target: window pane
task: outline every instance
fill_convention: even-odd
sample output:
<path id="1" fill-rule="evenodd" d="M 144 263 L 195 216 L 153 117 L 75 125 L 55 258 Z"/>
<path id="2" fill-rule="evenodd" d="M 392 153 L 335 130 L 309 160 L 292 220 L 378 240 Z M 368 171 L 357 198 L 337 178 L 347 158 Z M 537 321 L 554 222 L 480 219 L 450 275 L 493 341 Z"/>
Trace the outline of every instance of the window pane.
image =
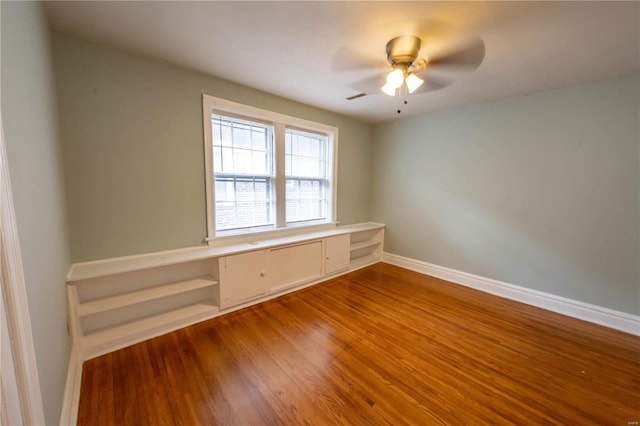
<path id="1" fill-rule="evenodd" d="M 319 140 L 315 139 L 314 139 L 310 141 L 310 156 L 316 158 L 320 158 L 321 154 L 320 153 L 320 146 L 321 144 Z"/>
<path id="2" fill-rule="evenodd" d="M 292 162 L 291 155 L 288 154 L 291 153 L 292 149 L 291 144 L 291 134 L 288 130 L 285 133 L 285 175 L 290 176 L 288 175 L 292 175 Z"/>
<path id="3" fill-rule="evenodd" d="M 234 127 L 233 136 L 233 144 L 234 148 L 240 148 L 251 149 L 252 142 L 251 133 L 251 127 L 249 126 L 236 124 Z"/>
<path id="4" fill-rule="evenodd" d="M 216 230 L 221 231 L 234 229 L 269 225 L 273 223 L 272 216 L 271 184 L 269 179 L 245 178 L 216 178 L 216 199 L 215 203 L 216 213 Z"/>
<path id="5" fill-rule="evenodd" d="M 232 132 L 230 123 L 226 122 L 216 121 L 212 121 L 212 125 L 213 145 L 232 146 L 232 138 L 231 136 Z"/>
<path id="6" fill-rule="evenodd" d="M 233 187 L 233 181 L 218 180 L 216 182 L 215 191 L 217 200 L 221 201 L 229 202 L 233 202 L 235 197 L 234 187 Z"/>
<path id="7" fill-rule="evenodd" d="M 252 149 L 258 151 L 267 151 L 267 129 L 254 127 L 252 130 Z"/>
<path id="8" fill-rule="evenodd" d="M 221 149 L 222 156 L 221 157 L 221 164 L 222 168 L 221 168 L 220 172 L 229 173 L 233 173 L 233 148 L 223 147 Z M 214 169 L 214 173 L 215 172 L 219 171 Z"/>
<path id="9" fill-rule="evenodd" d="M 233 169 L 233 173 L 240 174 L 252 174 L 252 164 L 251 151 L 243 149 L 234 149 Z"/>
<path id="10" fill-rule="evenodd" d="M 271 127 L 266 125 L 214 114 L 212 118 L 213 144 L 213 162 L 215 181 L 214 197 L 216 230 L 221 231 L 252 227 L 274 225 L 273 172 L 273 132 Z"/>
<path id="11" fill-rule="evenodd" d="M 267 168 L 268 160 L 267 154 L 265 152 L 253 151 L 252 154 L 252 169 L 254 173 L 259 174 L 268 174 Z"/>
<path id="12" fill-rule="evenodd" d="M 324 193 L 324 182 L 317 180 L 309 180 L 287 179 L 286 186 L 286 222 L 296 222 L 322 219 L 326 217 L 326 209 Z"/>
<path id="13" fill-rule="evenodd" d="M 219 146 L 214 146 L 213 148 L 213 152 L 214 170 L 222 170 L 222 148 Z"/>

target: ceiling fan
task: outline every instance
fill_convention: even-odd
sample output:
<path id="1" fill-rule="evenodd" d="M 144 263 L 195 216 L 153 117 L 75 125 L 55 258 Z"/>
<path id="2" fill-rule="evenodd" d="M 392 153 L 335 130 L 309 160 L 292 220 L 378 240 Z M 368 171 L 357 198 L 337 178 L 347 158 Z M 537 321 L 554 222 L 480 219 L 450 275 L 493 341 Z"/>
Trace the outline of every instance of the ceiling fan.
<path id="1" fill-rule="evenodd" d="M 422 41 L 417 36 L 411 35 L 404 35 L 391 39 L 386 46 L 387 59 L 393 68 L 386 78 L 386 84 L 380 89 L 386 94 L 390 96 L 395 96 L 397 89 L 401 89 L 405 84 L 409 95 L 416 90 L 424 83 L 424 79 L 419 76 L 415 73 L 427 67 L 427 61 L 423 59 L 417 60 Z"/>
<path id="2" fill-rule="evenodd" d="M 356 83 L 350 87 L 362 92 L 345 99 L 350 100 L 373 94 L 384 93 L 390 96 L 399 96 L 423 93 L 439 89 L 451 84 L 451 79 L 436 76 L 431 71 L 443 71 L 456 69 L 470 71 L 477 69 L 484 59 L 485 53 L 485 47 L 483 41 L 477 37 L 467 40 L 444 52 L 428 56 L 419 56 L 422 45 L 421 39 L 415 35 L 402 35 L 393 38 L 386 45 L 387 62 L 391 66 L 391 70 L 387 67 L 383 73 Z M 356 65 L 353 58 L 344 62 L 352 65 Z"/>

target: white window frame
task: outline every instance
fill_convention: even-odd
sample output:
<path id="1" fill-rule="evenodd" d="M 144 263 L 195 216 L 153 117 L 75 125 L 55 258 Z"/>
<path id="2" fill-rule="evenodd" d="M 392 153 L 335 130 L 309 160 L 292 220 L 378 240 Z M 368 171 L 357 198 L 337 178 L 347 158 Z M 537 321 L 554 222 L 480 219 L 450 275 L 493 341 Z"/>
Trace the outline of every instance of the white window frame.
<path id="1" fill-rule="evenodd" d="M 212 96 L 203 93 L 203 116 L 204 138 L 207 227 L 208 234 L 205 238 L 209 246 L 215 246 L 219 241 L 249 237 L 253 240 L 263 237 L 268 238 L 279 235 L 307 232 L 311 230 L 332 228 L 336 226 L 337 210 L 337 172 L 338 128 L 336 127 L 274 112 Z M 275 141 L 275 226 L 268 230 L 243 229 L 232 233 L 226 231 L 221 234 L 216 232 L 215 223 L 215 183 L 213 165 L 213 157 L 211 116 L 215 113 L 222 115 L 239 116 L 245 119 L 271 123 L 274 129 Z M 285 156 L 285 130 L 288 127 L 327 135 L 331 171 L 328 191 L 330 204 L 327 210 L 327 218 L 322 220 L 286 223 L 285 212 L 286 197 Z"/>

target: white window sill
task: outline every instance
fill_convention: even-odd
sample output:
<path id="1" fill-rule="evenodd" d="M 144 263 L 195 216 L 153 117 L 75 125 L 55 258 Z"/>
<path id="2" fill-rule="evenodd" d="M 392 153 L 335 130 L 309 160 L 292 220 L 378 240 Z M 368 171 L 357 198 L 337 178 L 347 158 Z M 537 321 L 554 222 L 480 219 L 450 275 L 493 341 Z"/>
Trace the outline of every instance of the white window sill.
<path id="1" fill-rule="evenodd" d="M 227 233 L 224 232 L 214 237 L 206 238 L 209 247 L 227 246 L 231 244 L 250 243 L 256 243 L 264 240 L 322 231 L 333 229 L 338 225 L 338 222 L 329 222 L 323 221 L 311 224 L 307 223 L 292 223 L 283 228 L 271 229 L 249 232 L 249 233 L 240 231 L 236 232 L 231 231 Z"/>

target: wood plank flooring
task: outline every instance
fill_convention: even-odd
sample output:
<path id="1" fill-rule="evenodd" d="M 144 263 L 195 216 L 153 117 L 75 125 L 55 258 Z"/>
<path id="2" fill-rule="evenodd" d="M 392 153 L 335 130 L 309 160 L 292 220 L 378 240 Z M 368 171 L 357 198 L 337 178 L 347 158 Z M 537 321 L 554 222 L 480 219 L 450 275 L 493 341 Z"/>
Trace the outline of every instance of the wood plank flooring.
<path id="1" fill-rule="evenodd" d="M 628 425 L 640 421 L 640 338 L 462 287 L 382 263 L 268 302 L 210 320 L 86 362 L 84 366 L 78 425 L 298 425 L 469 424 L 473 425 L 496 424 Z"/>

